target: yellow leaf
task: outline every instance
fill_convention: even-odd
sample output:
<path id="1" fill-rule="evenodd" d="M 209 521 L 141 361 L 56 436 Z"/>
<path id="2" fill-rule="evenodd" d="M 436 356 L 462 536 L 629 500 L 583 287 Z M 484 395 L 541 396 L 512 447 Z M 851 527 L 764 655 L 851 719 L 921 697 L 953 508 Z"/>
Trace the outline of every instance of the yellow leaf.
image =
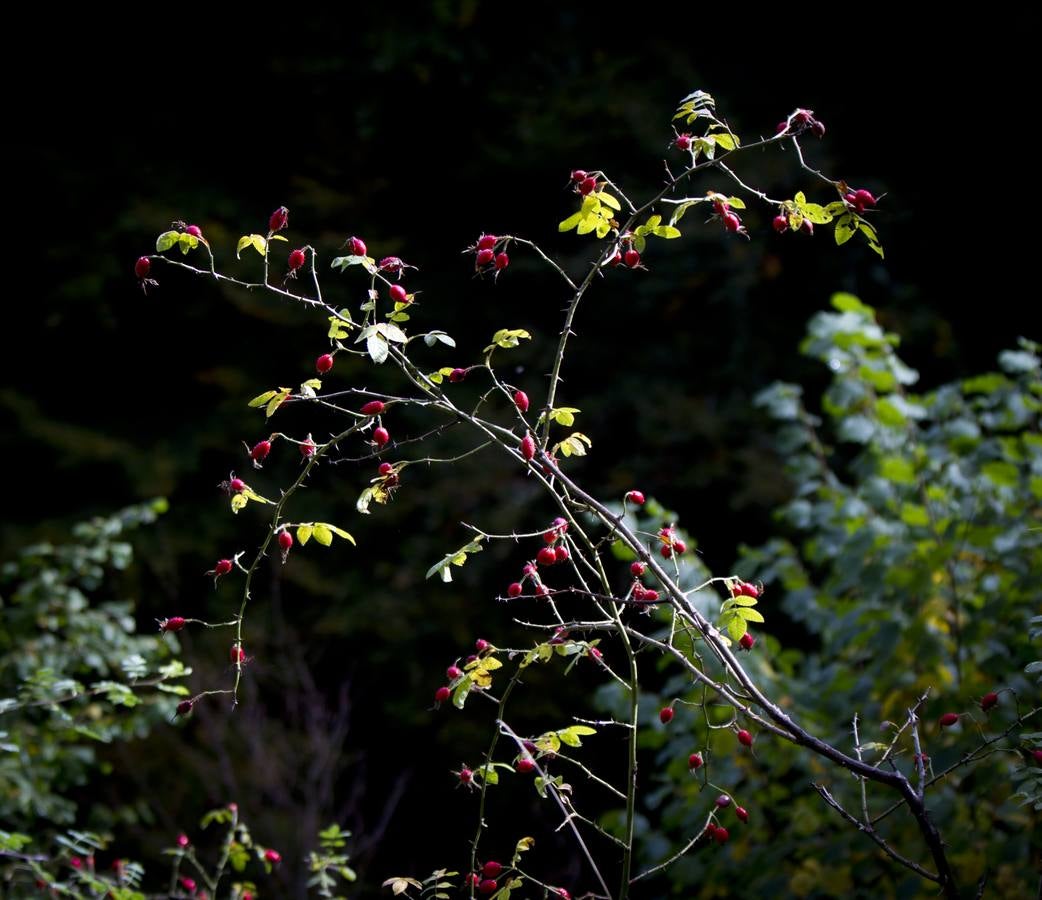
<path id="1" fill-rule="evenodd" d="M 316 523 L 314 526 L 314 537 L 316 541 L 324 546 L 331 546 L 333 535 L 328 526 L 323 523 Z"/>

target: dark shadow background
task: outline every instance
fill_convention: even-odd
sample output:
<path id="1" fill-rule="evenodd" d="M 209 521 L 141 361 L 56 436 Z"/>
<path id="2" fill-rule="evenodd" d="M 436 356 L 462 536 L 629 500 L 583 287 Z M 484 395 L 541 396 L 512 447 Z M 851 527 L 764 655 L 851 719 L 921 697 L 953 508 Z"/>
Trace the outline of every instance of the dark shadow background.
<path id="1" fill-rule="evenodd" d="M 432 367 L 471 363 L 496 327 L 525 327 L 540 338 L 512 355 L 510 374 L 538 402 L 564 296 L 520 247 L 499 286 L 474 281 L 462 249 L 484 230 L 529 235 L 580 273 L 592 243 L 555 230 L 575 204 L 564 188 L 571 167 L 604 168 L 637 199 L 658 190 L 676 101 L 698 86 L 710 91 L 739 135 L 767 134 L 796 105 L 814 108 L 829 128 L 825 141 L 805 141 L 813 165 L 886 196 L 876 220 L 888 256 L 884 265 L 858 240 L 836 249 L 827 230 L 812 240 L 772 235 L 769 210 L 750 207 L 748 244 L 687 218 L 684 238 L 648 252 L 649 274 L 606 278 L 581 313 L 561 401 L 579 407 L 596 452 L 574 469 L 604 497 L 637 485 L 676 509 L 712 568 L 728 568 L 739 543 L 763 540 L 786 488 L 750 399 L 775 378 L 821 384 L 824 376 L 796 353 L 805 322 L 837 290 L 852 291 L 876 307 L 928 384 L 991 367 L 997 352 L 1037 325 L 1033 281 L 1020 282 L 1015 262 L 1032 240 L 1016 173 L 1026 152 L 1007 119 L 1017 102 L 972 50 L 881 24 L 855 23 L 813 35 L 789 18 L 720 24 L 632 12 L 633 21 L 558 9 L 519 13 L 505 5 L 443 2 L 378 16 L 345 7 L 336 19 L 315 18 L 309 8 L 229 15 L 193 7 L 116 21 L 96 12 L 11 23 L 26 52 L 9 95 L 7 269 L 0 400 L 0 457 L 11 479 L 0 529 L 5 552 L 86 515 L 166 494 L 173 509 L 142 543 L 142 567 L 130 580 L 144 627 L 161 614 L 227 616 L 238 587 L 201 578 L 217 557 L 253 546 L 264 526 L 252 509 L 233 519 L 215 486 L 267 430 L 244 401 L 267 387 L 302 381 L 325 345 L 324 322 L 287 306 L 161 272 L 162 289 L 143 297 L 132 275 L 133 262 L 175 218 L 200 224 L 229 272 L 258 268 L 233 259 L 234 242 L 282 203 L 291 208 L 290 242 L 316 244 L 327 260 L 351 233 L 364 236 L 373 255 L 398 254 L 419 267 L 420 321 L 450 331 L 460 350 L 426 356 Z M 352 850 L 370 892 L 387 876 L 463 866 L 476 800 L 454 786 L 450 769 L 477 762 L 487 740 L 487 710 L 432 713 L 427 706 L 445 668 L 481 634 L 505 644 L 515 635 L 494 595 L 515 577 L 525 550 L 495 547 L 446 588 L 422 579 L 429 564 L 467 539 L 460 520 L 492 530 L 538 528 L 554 513 L 495 458 L 480 456 L 455 469 L 411 470 L 395 504 L 360 522 L 352 503 L 371 475 L 367 468 L 325 466 L 299 510 L 339 523 L 360 537 L 360 549 L 297 553 L 259 585 L 250 622 L 252 666 L 243 705 L 235 714 L 207 705 L 188 724 L 114 752 L 112 776 L 84 791 L 84 806 L 146 796 L 151 827 L 131 829 L 125 852 L 151 855 L 210 805 L 236 799 L 260 838 L 284 851 L 283 890 L 300 892 L 300 859 L 318 827 L 336 819 L 357 833 Z M 505 857 L 522 834 L 535 833 L 548 879 L 580 886 L 584 875 L 567 841 L 538 827 L 535 793 L 506 786 L 490 817 Z M 537 732 L 580 710 L 593 680 L 578 670 L 562 689 L 538 674 L 530 680 L 522 721 Z M 741 172 L 775 196 L 805 189 L 832 200 L 775 150 L 742 158 Z M 184 644 L 199 688 L 228 681 L 225 640 L 190 634 Z M 292 476 L 297 461 L 279 453 L 252 481 L 271 495 Z M 386 374 L 339 362 L 331 385 L 385 384 Z M 334 424 L 288 409 L 276 428 L 325 435 Z M 326 296 L 347 299 L 358 284 L 330 274 Z M 396 417 L 395 436 L 421 433 L 422 419 Z M 438 443 L 439 453 L 468 446 L 452 432 Z M 1023 29 L 1011 20 L 1004 36 L 1010 55 Z"/>

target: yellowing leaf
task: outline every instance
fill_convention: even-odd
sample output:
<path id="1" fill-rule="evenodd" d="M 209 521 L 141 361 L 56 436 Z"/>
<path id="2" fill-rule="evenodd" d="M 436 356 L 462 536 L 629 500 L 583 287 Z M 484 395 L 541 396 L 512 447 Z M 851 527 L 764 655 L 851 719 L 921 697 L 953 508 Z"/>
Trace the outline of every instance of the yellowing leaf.
<path id="1" fill-rule="evenodd" d="M 316 541 L 324 546 L 331 546 L 333 535 L 330 529 L 323 523 L 316 523 L 314 526 L 314 531 L 313 535 Z"/>
<path id="2" fill-rule="evenodd" d="M 313 533 L 313 527 L 310 525 L 300 525 L 297 529 L 297 540 L 302 545 L 306 545 Z"/>
<path id="3" fill-rule="evenodd" d="M 231 509 L 233 513 L 236 513 L 247 505 L 248 499 L 245 493 L 235 493 L 231 498 Z"/>
<path id="4" fill-rule="evenodd" d="M 168 231 L 163 233 L 157 238 L 156 245 L 156 250 L 161 253 L 169 249 L 178 243 L 179 233 L 175 231 Z"/>
<path id="5" fill-rule="evenodd" d="M 326 523 L 326 527 L 334 534 L 346 540 L 356 546 L 356 542 L 352 535 L 346 531 L 336 526 Z"/>
<path id="6" fill-rule="evenodd" d="M 273 390 L 269 390 L 257 396 L 248 402 L 248 406 L 255 408 L 266 405 L 271 398 L 275 396 L 277 392 Z"/>

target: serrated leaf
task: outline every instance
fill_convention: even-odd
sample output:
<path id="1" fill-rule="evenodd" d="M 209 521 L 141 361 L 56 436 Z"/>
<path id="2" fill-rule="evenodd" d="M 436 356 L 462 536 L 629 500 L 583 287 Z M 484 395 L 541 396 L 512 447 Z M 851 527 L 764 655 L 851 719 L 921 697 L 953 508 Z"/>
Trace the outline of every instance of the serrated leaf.
<path id="1" fill-rule="evenodd" d="M 157 252 L 161 253 L 171 248 L 178 243 L 179 237 L 179 232 L 175 231 L 168 231 L 163 233 L 157 238 L 156 245 Z"/>
<path id="2" fill-rule="evenodd" d="M 392 323 L 379 323 L 374 327 L 376 331 L 384 336 L 387 340 L 392 342 L 403 343 L 407 342 L 407 336 L 402 330 Z"/>

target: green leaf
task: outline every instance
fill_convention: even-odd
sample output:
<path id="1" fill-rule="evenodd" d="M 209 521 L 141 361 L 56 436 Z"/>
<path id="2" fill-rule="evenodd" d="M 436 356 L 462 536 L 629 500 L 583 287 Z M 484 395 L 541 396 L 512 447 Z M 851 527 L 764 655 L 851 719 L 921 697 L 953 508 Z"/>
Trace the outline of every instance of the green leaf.
<path id="1" fill-rule="evenodd" d="M 306 545 L 310 539 L 313 533 L 313 527 L 309 524 L 307 525 L 299 525 L 296 532 L 297 540 L 300 545 Z"/>
<path id="2" fill-rule="evenodd" d="M 733 134 L 727 133 L 719 133 L 714 136 L 716 144 L 726 150 L 731 151 L 735 149 L 738 145 L 738 140 Z"/>
<path id="3" fill-rule="evenodd" d="M 274 390 L 269 390 L 255 397 L 249 401 L 248 406 L 253 408 L 257 408 L 266 405 L 278 392 Z"/>
<path id="4" fill-rule="evenodd" d="M 874 312 L 873 308 L 863 303 L 859 298 L 852 294 L 843 292 L 838 292 L 831 295 L 830 302 L 833 307 L 841 312 L 845 312 L 856 313 L 874 321 Z"/>
<path id="5" fill-rule="evenodd" d="M 726 625 L 726 629 L 732 640 L 737 641 L 744 635 L 747 629 L 745 619 L 737 615 L 729 616 Z"/>
<path id="6" fill-rule="evenodd" d="M 885 458 L 880 461 L 879 471 L 881 476 L 891 482 L 899 484 L 915 484 L 915 469 L 912 463 L 903 457 L 890 456 Z"/>
<path id="7" fill-rule="evenodd" d="M 581 210 L 559 223 L 558 228 L 559 232 L 566 232 L 575 228 L 579 225 L 583 218 L 583 213 Z"/>
<path id="8" fill-rule="evenodd" d="M 161 253 L 171 248 L 178 243 L 180 235 L 178 231 L 168 231 L 163 233 L 157 238 L 156 245 L 157 252 Z"/>
<path id="9" fill-rule="evenodd" d="M 265 254 L 267 245 L 264 237 L 258 234 L 242 235 L 237 244 L 237 248 L 236 252 L 237 258 L 241 258 L 241 252 L 248 247 L 252 246 L 262 258 Z"/>
<path id="10" fill-rule="evenodd" d="M 856 224 L 853 216 L 848 213 L 836 220 L 835 231 L 835 240 L 837 245 L 842 245 L 851 239 L 856 232 Z"/>
<path id="11" fill-rule="evenodd" d="M 765 620 L 761 613 L 755 609 L 748 607 L 740 607 L 735 610 L 736 615 L 747 622 L 752 622 L 763 623 Z"/>
<path id="12" fill-rule="evenodd" d="M 338 527 L 328 523 L 325 523 L 325 527 L 329 529 L 334 534 L 346 540 L 352 544 L 357 545 L 355 540 L 351 534 L 344 530 Z"/>
<path id="13" fill-rule="evenodd" d="M 927 511 L 923 506 L 906 502 L 902 506 L 900 517 L 905 524 L 915 527 L 924 527 L 928 525 L 930 520 Z"/>
<path id="14" fill-rule="evenodd" d="M 332 542 L 333 534 L 329 527 L 323 523 L 315 523 L 314 527 L 313 536 L 318 543 L 324 546 L 330 546 Z"/>
<path id="15" fill-rule="evenodd" d="M 653 233 L 658 237 L 666 239 L 673 239 L 681 237 L 681 232 L 676 228 L 670 225 L 666 225 L 664 226 L 659 226 L 653 229 Z"/>
<path id="16" fill-rule="evenodd" d="M 616 211 L 621 210 L 621 206 L 618 200 L 613 196 L 604 191 L 602 191 L 595 194 L 598 200 L 605 205 Z"/>
<path id="17" fill-rule="evenodd" d="M 1008 487 L 1015 487 L 1019 480 L 1019 470 L 1014 464 L 1002 461 L 993 461 L 981 465 L 981 474 L 999 486 Z"/>

